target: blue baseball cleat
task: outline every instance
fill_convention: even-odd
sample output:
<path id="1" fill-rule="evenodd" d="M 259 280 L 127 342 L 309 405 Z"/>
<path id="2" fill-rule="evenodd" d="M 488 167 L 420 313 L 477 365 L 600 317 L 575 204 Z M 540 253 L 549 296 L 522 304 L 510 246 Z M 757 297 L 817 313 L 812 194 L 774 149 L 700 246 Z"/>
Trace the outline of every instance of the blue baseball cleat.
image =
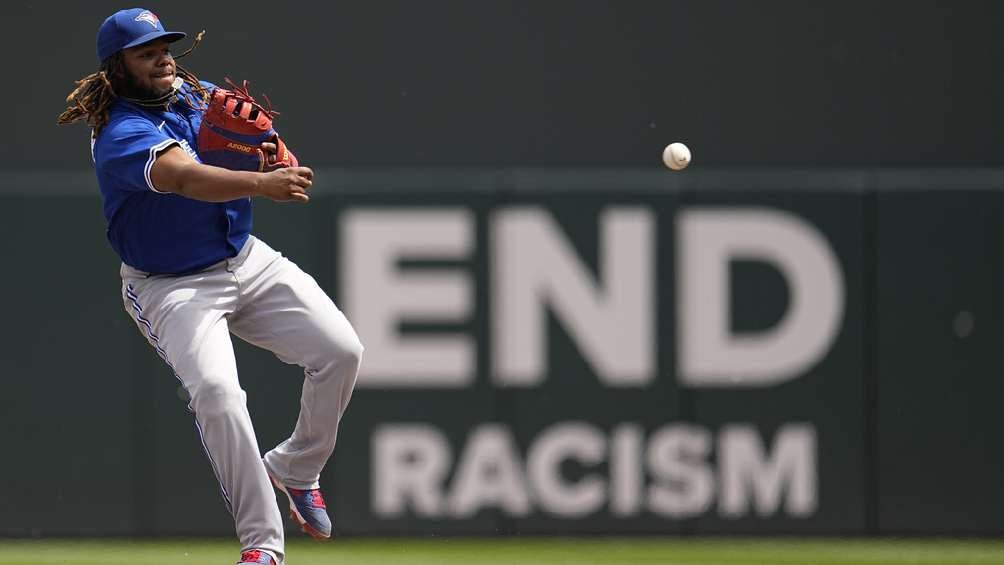
<path id="1" fill-rule="evenodd" d="M 250 550 L 242 552 L 240 560 L 237 565 L 275 565 L 275 562 L 270 555 L 259 550 Z"/>
<path id="2" fill-rule="evenodd" d="M 290 517 L 300 525 L 302 531 L 316 540 L 324 540 L 330 538 L 332 525 L 326 510 L 326 505 L 320 489 L 301 489 L 289 488 L 285 486 L 269 473 L 270 478 L 275 487 L 286 495 L 290 503 Z"/>

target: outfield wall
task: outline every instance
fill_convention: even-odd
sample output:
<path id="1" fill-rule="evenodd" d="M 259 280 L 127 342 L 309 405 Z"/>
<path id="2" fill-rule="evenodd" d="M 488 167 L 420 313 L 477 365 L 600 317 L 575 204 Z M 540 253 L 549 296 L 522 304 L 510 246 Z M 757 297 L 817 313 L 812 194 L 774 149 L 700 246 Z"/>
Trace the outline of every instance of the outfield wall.
<path id="1" fill-rule="evenodd" d="M 203 79 L 220 84 L 248 79 L 255 97 L 265 92 L 282 114 L 276 125 L 302 162 L 329 167 L 438 166 L 595 166 L 644 167 L 656 163 L 663 147 L 674 140 L 687 142 L 701 166 L 1004 166 L 998 124 L 1004 123 L 1004 76 L 991 72 L 1004 58 L 1004 43 L 997 40 L 1004 4 L 994 0 L 890 0 L 876 1 L 704 0 L 551 0 L 547 2 L 491 0 L 312 2 L 281 10 L 266 2 L 243 3 L 247 10 L 234 10 L 229 4 L 192 0 L 146 2 L 168 29 L 190 33 L 176 48 L 181 54 L 200 30 L 208 32 L 197 50 L 179 62 Z M 75 80 L 97 70 L 95 35 L 103 19 L 125 5 L 119 1 L 62 2 L 56 15 L 47 3 L 9 2 L 0 21 L 0 48 L 9 53 L 8 74 L 17 78 L 17 96 L 10 94 L 6 126 L 17 134 L 0 137 L 4 167 L 70 170 L 89 167 L 88 128 L 54 125 Z M 45 22 L 46 35 L 60 41 L 38 42 L 37 22 Z M 268 42 L 258 40 L 263 20 L 267 13 Z"/>
<path id="2" fill-rule="evenodd" d="M 256 202 L 256 233 L 312 273 L 347 313 L 367 346 L 362 375 L 331 464 L 322 479 L 338 529 L 342 534 L 646 533 L 1003 534 L 1004 496 L 1000 386 L 1004 272 L 996 258 L 1004 240 L 1004 170 L 696 170 L 677 175 L 656 170 L 401 169 L 319 171 L 315 197 L 308 206 Z M 9 249 L 2 295 L 6 300 L 1 370 L 8 402 L 0 414 L 7 456 L 1 473 L 0 536 L 225 534 L 233 530 L 176 382 L 122 310 L 115 258 L 104 241 L 100 204 L 89 172 L 59 174 L 27 172 L 0 176 L 0 229 Z M 263 450 L 282 440 L 295 422 L 301 373 L 267 353 L 237 342 L 239 370 Z"/>

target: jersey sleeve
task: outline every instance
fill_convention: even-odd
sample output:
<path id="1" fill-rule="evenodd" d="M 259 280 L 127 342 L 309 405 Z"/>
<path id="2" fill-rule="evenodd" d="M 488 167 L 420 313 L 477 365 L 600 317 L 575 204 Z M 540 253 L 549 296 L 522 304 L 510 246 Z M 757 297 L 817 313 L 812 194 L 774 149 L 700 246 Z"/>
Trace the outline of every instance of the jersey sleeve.
<path id="1" fill-rule="evenodd" d="M 98 171 L 115 180 L 121 190 L 137 191 L 150 190 L 161 193 L 152 183 L 150 172 L 157 157 L 158 153 L 179 142 L 163 132 L 149 120 L 137 117 L 111 122 L 100 134 L 94 146 L 94 161 Z"/>

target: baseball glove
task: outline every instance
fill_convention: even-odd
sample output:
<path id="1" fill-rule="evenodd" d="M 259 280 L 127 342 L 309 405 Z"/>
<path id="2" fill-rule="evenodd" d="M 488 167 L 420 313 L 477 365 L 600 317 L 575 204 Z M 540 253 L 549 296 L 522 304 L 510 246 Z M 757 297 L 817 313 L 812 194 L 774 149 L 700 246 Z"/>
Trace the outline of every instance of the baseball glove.
<path id="1" fill-rule="evenodd" d="M 227 78 L 226 82 L 232 89 L 217 88 L 212 89 L 197 136 L 197 152 L 203 163 L 233 170 L 266 171 L 284 167 L 297 166 L 298 162 L 273 127 L 273 120 L 279 114 L 271 109 L 271 104 L 266 96 L 267 110 L 249 94 L 247 80 L 239 87 Z M 272 143 L 277 147 L 274 155 L 268 154 L 260 148 L 263 141 Z"/>

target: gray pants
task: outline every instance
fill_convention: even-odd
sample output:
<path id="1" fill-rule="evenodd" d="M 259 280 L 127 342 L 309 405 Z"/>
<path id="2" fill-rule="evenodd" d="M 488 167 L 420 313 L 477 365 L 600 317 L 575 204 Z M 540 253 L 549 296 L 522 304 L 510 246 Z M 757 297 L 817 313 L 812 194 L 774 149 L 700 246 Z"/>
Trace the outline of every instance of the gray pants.
<path id="1" fill-rule="evenodd" d="M 181 276 L 149 275 L 123 264 L 121 271 L 125 307 L 160 356 L 166 361 L 189 394 L 201 440 L 236 523 L 237 534 L 244 549 L 258 548 L 273 553 L 278 565 L 284 562 L 283 521 L 264 465 L 287 486 L 301 489 L 318 488 L 320 472 L 334 449 L 339 421 L 351 397 L 363 348 L 351 325 L 314 279 L 262 241 L 251 237 L 237 256 L 196 274 Z M 266 454 L 263 462 L 246 405 L 246 396 L 239 383 L 230 333 L 250 343 L 273 352 L 281 361 L 302 366 L 305 374 L 299 418 L 291 436 Z"/>

